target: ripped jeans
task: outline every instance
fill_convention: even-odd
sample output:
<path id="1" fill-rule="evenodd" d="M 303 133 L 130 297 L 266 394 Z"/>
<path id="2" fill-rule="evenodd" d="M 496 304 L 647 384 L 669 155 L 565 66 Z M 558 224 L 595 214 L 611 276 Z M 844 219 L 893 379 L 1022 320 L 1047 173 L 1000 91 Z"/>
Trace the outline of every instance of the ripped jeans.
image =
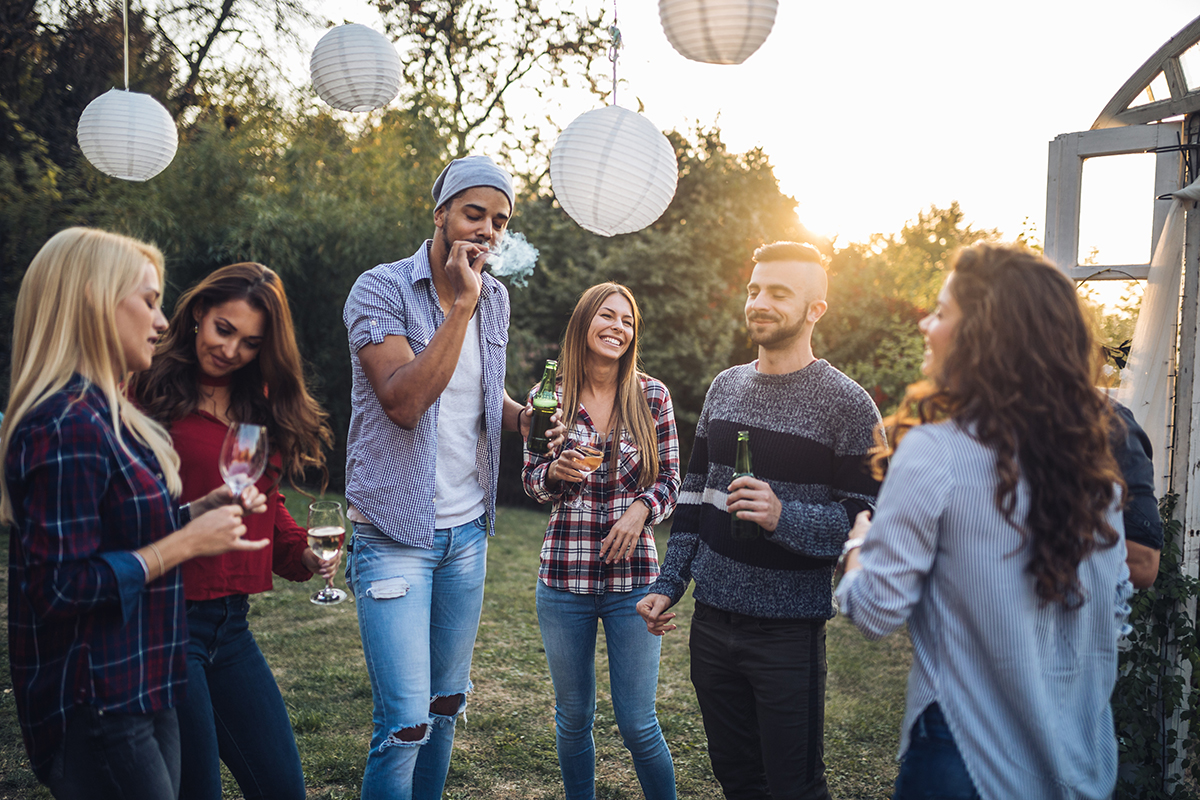
<path id="1" fill-rule="evenodd" d="M 441 797 L 450 761 L 457 714 L 434 714 L 430 706 L 438 698 L 463 696 L 457 711 L 464 710 L 473 648 L 481 613 L 486 565 L 487 537 L 485 516 L 464 525 L 436 531 L 432 549 L 401 545 L 371 525 L 354 523 L 353 549 L 347 561 L 347 583 L 355 596 L 362 643 L 373 694 L 373 733 L 361 793 L 362 800 L 430 800 Z"/>

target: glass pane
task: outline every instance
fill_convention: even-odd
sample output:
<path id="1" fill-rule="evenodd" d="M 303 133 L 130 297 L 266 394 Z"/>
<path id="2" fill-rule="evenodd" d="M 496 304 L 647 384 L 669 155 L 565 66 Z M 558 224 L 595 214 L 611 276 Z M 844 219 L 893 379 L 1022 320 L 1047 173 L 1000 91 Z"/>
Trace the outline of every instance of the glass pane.
<path id="1" fill-rule="evenodd" d="M 1132 101 L 1129 106 L 1131 108 L 1147 104 L 1153 102 L 1170 99 L 1169 87 L 1163 73 L 1160 71 L 1147 88 Z"/>
<path id="2" fill-rule="evenodd" d="M 1148 153 L 1090 158 L 1083 163 L 1081 190 L 1078 265 L 1108 266 L 1149 264 L 1154 202 L 1154 179 L 1156 156 Z"/>
<path id="3" fill-rule="evenodd" d="M 1185 78 L 1186 83 L 1189 90 L 1195 90 L 1200 89 L 1200 42 L 1194 44 L 1180 56 L 1180 62 Z"/>

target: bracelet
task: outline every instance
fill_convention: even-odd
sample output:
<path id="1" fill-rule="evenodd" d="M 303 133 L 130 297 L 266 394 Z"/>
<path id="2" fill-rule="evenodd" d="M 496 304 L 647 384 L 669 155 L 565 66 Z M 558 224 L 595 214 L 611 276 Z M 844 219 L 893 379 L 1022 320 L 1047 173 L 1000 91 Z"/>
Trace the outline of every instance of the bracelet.
<path id="1" fill-rule="evenodd" d="M 148 545 L 157 557 L 160 568 L 160 572 L 158 577 L 162 577 L 165 573 L 165 563 L 160 551 L 154 542 L 150 542 Z"/>
<path id="2" fill-rule="evenodd" d="M 864 544 L 865 540 L 863 537 L 855 537 L 847 540 L 843 546 L 842 555 L 843 557 L 848 554 L 851 550 L 859 548 Z"/>

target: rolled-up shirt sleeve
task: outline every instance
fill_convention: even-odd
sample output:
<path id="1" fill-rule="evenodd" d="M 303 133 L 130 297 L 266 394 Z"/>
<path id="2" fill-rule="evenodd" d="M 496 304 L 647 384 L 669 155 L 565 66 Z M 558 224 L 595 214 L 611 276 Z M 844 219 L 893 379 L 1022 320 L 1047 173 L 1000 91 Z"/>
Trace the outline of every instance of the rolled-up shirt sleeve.
<path id="1" fill-rule="evenodd" d="M 343 317 L 352 351 L 356 352 L 366 345 L 382 343 L 386 336 L 393 335 L 407 336 L 408 330 L 403 305 L 395 303 L 396 289 L 386 286 L 387 281 L 395 279 L 391 276 L 375 269 L 362 274 L 354 284 L 344 307 Z"/>

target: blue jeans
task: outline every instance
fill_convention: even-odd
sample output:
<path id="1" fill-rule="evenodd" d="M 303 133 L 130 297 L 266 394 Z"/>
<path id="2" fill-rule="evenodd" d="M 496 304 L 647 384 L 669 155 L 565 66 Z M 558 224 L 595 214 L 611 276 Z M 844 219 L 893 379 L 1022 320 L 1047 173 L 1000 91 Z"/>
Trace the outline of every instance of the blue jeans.
<path id="1" fill-rule="evenodd" d="M 56 800 L 160 800 L 177 797 L 180 784 L 180 745 L 175 708 L 149 714 L 121 714 L 101 712 L 90 706 L 78 706 L 69 714 L 65 738 L 52 763 L 47 784 Z"/>
<path id="2" fill-rule="evenodd" d="M 457 527 L 436 530 L 431 550 L 399 544 L 371 525 L 355 523 L 352 550 L 347 562 L 347 583 L 355 596 L 362 643 L 373 694 L 373 733 L 363 781 L 362 800 L 434 800 L 441 797 L 450 761 L 457 713 L 465 709 L 465 696 L 470 690 L 470 665 L 482 607 L 487 551 L 486 517 Z M 455 713 L 439 714 L 430 709 L 434 700 L 463 696 Z"/>
<path id="3" fill-rule="evenodd" d="M 912 725 L 909 747 L 904 755 L 896 782 L 893 800 L 980 800 L 980 795 L 976 789 L 938 704 L 935 702 L 927 707 Z"/>
<path id="4" fill-rule="evenodd" d="M 288 713 L 274 676 L 247 626 L 249 604 L 247 595 L 236 595 L 188 603 L 188 684 L 185 701 L 178 708 L 182 755 L 182 800 L 221 800 L 222 790 L 219 763 L 224 761 L 247 800 L 303 800 L 306 794 L 303 772 Z"/>
<path id="5" fill-rule="evenodd" d="M 634 606 L 646 594 L 646 586 L 626 593 L 580 594 L 549 588 L 539 580 L 536 589 L 537 609 L 542 638 L 555 691 L 556 745 L 567 800 L 592 800 L 595 795 L 595 749 L 592 734 L 596 702 L 595 654 L 598 621 L 603 619 L 609 662 L 610 686 L 615 717 L 626 748 L 630 751 L 644 796 L 649 800 L 674 800 L 676 793 L 672 759 L 659 726 L 655 709 L 661 639 L 650 633 Z"/>

